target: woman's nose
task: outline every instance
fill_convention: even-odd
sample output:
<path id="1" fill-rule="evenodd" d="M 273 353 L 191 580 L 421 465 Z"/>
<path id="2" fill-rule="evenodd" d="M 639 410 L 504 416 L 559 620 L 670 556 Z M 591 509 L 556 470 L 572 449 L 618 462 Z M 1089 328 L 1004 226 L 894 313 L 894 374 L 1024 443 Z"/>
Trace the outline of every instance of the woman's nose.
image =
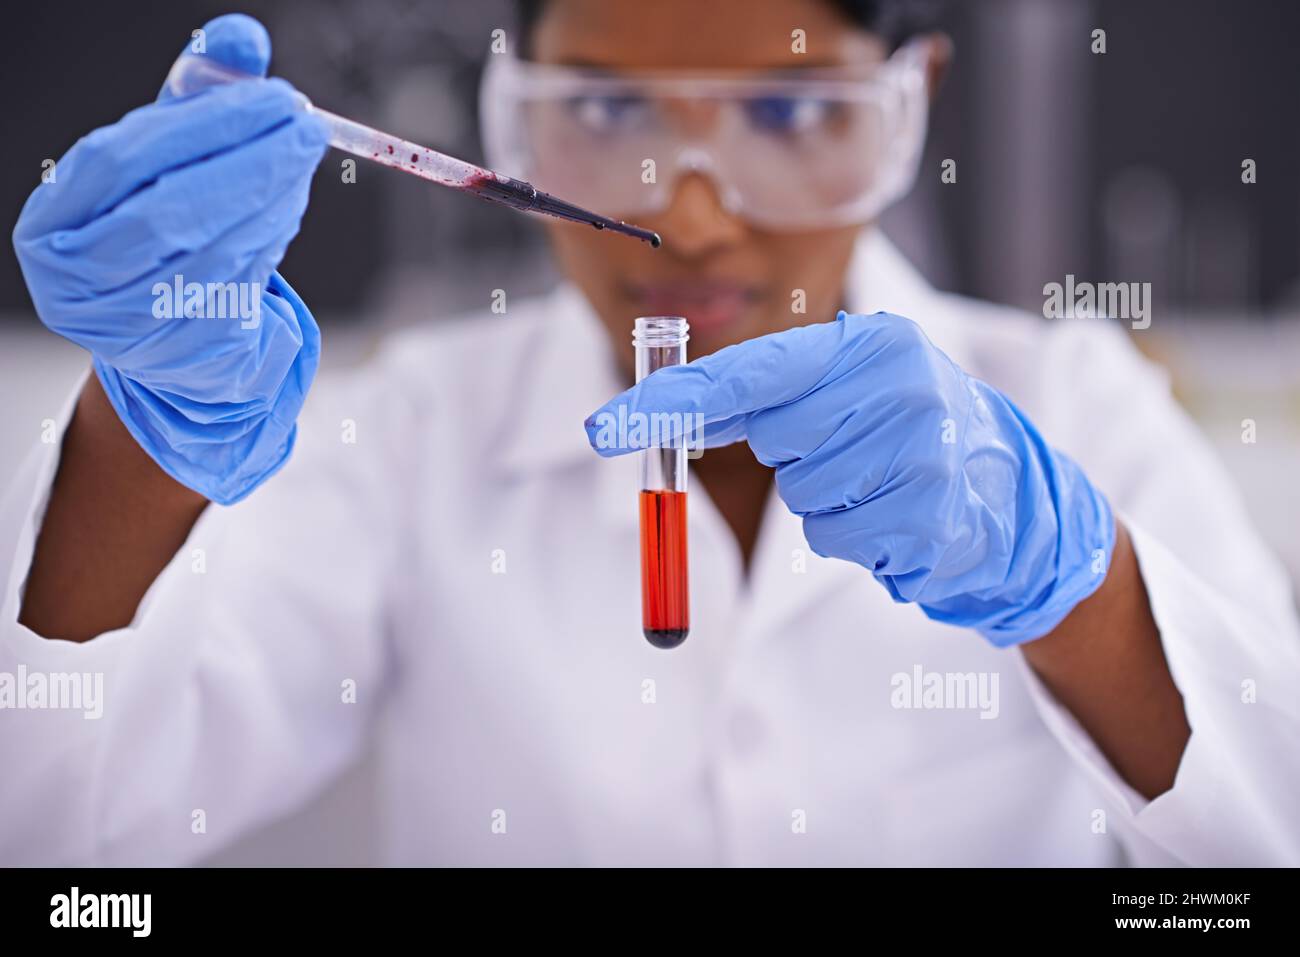
<path id="1" fill-rule="evenodd" d="M 665 247 L 678 255 L 688 258 L 697 258 L 743 240 L 747 228 L 741 220 L 726 210 L 715 184 L 707 175 L 691 171 L 674 183 L 670 206 L 655 219 L 654 227 L 664 239 Z"/>

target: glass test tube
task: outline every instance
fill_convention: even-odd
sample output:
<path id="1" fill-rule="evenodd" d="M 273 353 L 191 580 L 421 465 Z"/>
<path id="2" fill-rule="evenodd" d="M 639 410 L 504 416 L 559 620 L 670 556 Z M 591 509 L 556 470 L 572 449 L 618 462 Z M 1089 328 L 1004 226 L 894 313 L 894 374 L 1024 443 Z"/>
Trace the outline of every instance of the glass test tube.
<path id="1" fill-rule="evenodd" d="M 640 453 L 640 523 L 643 629 L 645 637 L 655 647 L 670 649 L 682 644 L 689 632 L 687 540 L 687 450 L 684 436 L 668 446 L 652 447 Z M 659 368 L 685 363 L 689 324 L 681 317 L 637 317 L 633 337 L 638 382 Z M 646 424 L 653 436 L 654 422 Z M 655 410 L 644 410 L 652 417 Z M 663 418 L 658 424 L 662 434 Z"/>

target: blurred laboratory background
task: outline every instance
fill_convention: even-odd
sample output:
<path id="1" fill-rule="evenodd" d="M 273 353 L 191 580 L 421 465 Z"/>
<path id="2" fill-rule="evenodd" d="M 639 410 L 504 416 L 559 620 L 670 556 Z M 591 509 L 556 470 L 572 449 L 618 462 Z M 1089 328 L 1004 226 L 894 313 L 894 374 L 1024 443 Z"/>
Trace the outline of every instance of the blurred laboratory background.
<path id="1" fill-rule="evenodd" d="M 920 182 L 912 195 L 885 217 L 885 228 L 936 285 L 1042 313 L 1045 283 L 1065 281 L 1152 282 L 1152 324 L 1133 336 L 1145 352 L 1168 367 L 1179 398 L 1201 424 L 1239 484 L 1256 523 L 1300 583 L 1300 132 L 1294 101 L 1300 86 L 1300 4 L 1260 0 L 948 0 L 943 26 L 956 42 L 956 60 L 935 109 Z M 207 0 L 17 5 L 6 13 L 10 40 L 1 62 L 0 219 L 11 225 L 40 176 L 42 159 L 59 157 L 80 135 L 153 98 L 174 56 L 204 21 L 236 8 L 263 20 L 275 41 L 274 69 L 324 107 L 470 160 L 481 159 L 476 113 L 478 77 L 495 28 L 514 35 L 510 0 L 334 0 L 247 0 L 235 8 Z M 327 366 L 356 362 L 385 330 L 486 307 L 495 288 L 507 286 L 512 297 L 546 289 L 556 278 L 537 227 L 525 218 L 369 164 L 359 164 L 356 184 L 342 185 L 339 153 L 322 163 L 302 230 L 281 267 L 325 327 Z M 0 255 L 0 485 L 38 437 L 42 419 L 55 416 L 86 361 L 78 349 L 42 331 L 7 243 Z M 363 765 L 307 811 L 217 855 L 213 863 L 366 863 L 371 857 L 367 769 Z M 940 183 L 940 163 L 957 159 L 958 183 Z M 1091 52 L 1094 29 L 1106 30 L 1106 53 Z M 1241 181 L 1245 159 L 1256 161 L 1257 183 Z M 1255 421 L 1256 442 L 1242 443 L 1243 419 Z"/>

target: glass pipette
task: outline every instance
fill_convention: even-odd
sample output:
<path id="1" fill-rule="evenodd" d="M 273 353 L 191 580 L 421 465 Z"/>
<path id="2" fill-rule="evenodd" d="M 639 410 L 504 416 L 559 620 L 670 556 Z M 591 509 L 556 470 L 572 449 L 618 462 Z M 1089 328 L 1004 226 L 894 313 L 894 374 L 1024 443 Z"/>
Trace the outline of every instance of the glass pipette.
<path id="1" fill-rule="evenodd" d="M 634 237 L 658 248 L 662 241 L 657 233 L 602 216 L 537 189 L 529 183 L 506 176 L 391 135 L 314 106 L 306 97 L 300 94 L 304 108 L 325 120 L 330 130 L 329 144 L 346 152 L 423 178 L 435 183 L 524 211 L 533 211 Z M 167 78 L 167 88 L 176 96 L 190 95 L 215 85 L 257 78 L 199 54 L 184 54 L 176 60 Z"/>

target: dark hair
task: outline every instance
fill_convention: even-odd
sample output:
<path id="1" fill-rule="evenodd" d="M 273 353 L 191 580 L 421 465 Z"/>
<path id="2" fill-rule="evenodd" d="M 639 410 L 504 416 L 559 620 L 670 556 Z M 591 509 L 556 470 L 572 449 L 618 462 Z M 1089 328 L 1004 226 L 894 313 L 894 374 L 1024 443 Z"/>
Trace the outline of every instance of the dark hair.
<path id="1" fill-rule="evenodd" d="M 881 36 L 892 51 L 911 37 L 930 31 L 937 26 L 944 0 L 825 0 L 864 30 Z M 522 54 L 527 57 L 532 33 L 549 0 L 516 0 Z"/>

